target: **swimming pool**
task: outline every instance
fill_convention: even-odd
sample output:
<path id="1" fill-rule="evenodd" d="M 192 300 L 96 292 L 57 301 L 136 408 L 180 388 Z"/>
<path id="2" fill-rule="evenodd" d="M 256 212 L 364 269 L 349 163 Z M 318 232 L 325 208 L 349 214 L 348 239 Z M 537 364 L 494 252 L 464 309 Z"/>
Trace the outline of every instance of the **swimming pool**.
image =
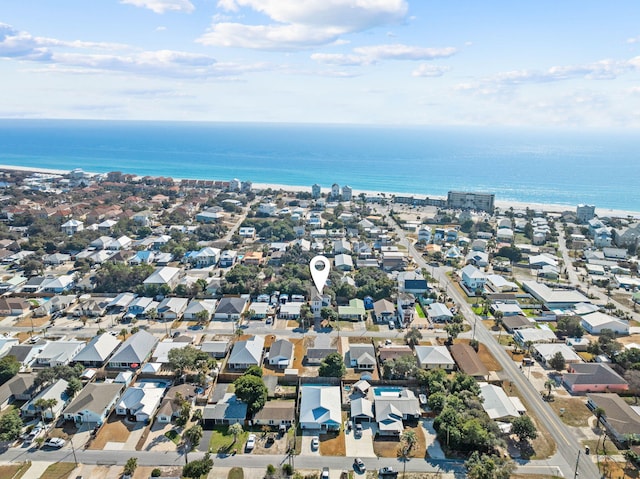
<path id="1" fill-rule="evenodd" d="M 403 387 L 389 386 L 381 386 L 372 388 L 375 396 L 398 396 L 400 392 L 404 389 Z"/>

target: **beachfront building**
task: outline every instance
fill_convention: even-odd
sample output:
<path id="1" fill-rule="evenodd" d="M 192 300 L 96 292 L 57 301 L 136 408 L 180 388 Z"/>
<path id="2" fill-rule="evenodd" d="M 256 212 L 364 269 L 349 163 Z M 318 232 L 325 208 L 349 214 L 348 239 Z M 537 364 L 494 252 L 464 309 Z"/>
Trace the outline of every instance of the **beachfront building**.
<path id="1" fill-rule="evenodd" d="M 318 184 L 314 184 L 313 186 L 312 184 L 311 191 L 312 197 L 315 199 L 320 198 L 321 194 L 321 186 Z"/>
<path id="2" fill-rule="evenodd" d="M 576 208 L 576 218 L 579 223 L 586 223 L 590 220 L 595 217 L 595 205 L 578 204 Z"/>
<path id="3" fill-rule="evenodd" d="M 351 201 L 353 193 L 351 186 L 345 185 L 342 189 L 342 201 Z"/>
<path id="4" fill-rule="evenodd" d="M 447 207 L 455 209 L 467 209 L 481 211 L 492 213 L 494 209 L 495 194 L 487 193 L 466 192 L 454 191 L 449 191 L 447 197 Z"/>

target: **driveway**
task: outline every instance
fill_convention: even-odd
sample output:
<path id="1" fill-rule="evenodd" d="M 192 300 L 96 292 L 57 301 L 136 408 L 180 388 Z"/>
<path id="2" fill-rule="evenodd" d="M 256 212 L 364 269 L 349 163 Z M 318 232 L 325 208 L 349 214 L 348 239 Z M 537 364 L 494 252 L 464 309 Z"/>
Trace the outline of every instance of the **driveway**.
<path id="1" fill-rule="evenodd" d="M 320 456 L 320 448 L 312 449 L 311 444 L 312 438 L 319 435 L 317 432 L 307 431 L 303 431 L 302 433 L 301 450 L 300 455 L 305 456 Z"/>
<path id="2" fill-rule="evenodd" d="M 433 419 L 425 419 L 420 421 L 420 424 L 423 430 L 425 436 L 426 448 L 428 456 L 433 459 L 446 459 L 445 455 L 437 438 L 437 434 L 433 427 Z"/>
<path id="3" fill-rule="evenodd" d="M 375 428 L 377 427 L 375 423 L 368 424 L 366 421 L 362 423 L 363 429 L 362 434 L 358 437 L 354 434 L 354 430 L 352 429 L 345 433 L 345 438 L 346 456 L 354 458 L 357 457 L 363 458 L 376 457 L 373 447 L 373 438 L 375 434 Z"/>

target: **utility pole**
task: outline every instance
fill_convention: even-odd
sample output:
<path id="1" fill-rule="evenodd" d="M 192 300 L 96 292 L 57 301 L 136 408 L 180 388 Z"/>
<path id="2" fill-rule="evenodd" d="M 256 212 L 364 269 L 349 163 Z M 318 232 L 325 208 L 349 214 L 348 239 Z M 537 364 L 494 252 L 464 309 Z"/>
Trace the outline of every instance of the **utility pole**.
<path id="1" fill-rule="evenodd" d="M 75 448 L 72 440 L 70 437 L 70 443 L 72 448 L 72 452 L 74 459 L 75 465 L 77 468 L 78 464 L 78 461 L 76 455 Z"/>
<path id="2" fill-rule="evenodd" d="M 577 478 L 579 474 L 578 469 L 580 459 L 581 451 L 580 449 L 578 452 L 578 454 L 575 466 L 574 479 L 576 479 Z"/>

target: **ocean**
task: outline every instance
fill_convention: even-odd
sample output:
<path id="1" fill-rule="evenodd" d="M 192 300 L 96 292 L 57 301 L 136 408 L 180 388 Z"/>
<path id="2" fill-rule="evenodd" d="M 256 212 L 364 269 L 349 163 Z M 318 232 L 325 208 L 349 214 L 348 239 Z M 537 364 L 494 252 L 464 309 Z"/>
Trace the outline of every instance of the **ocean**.
<path id="1" fill-rule="evenodd" d="M 309 186 L 316 183 L 329 188 L 333 182 L 360 190 L 439 196 L 445 196 L 449 190 L 494 192 L 498 201 L 576 205 L 585 203 L 616 210 L 640 211 L 640 135 L 634 132 L 537 130 L 509 128 L 455 127 L 403 127 L 318 125 L 42 120 L 0 120 L 0 164 L 67 170 L 78 168 L 91 172 L 119 171 L 143 175 L 226 180 L 235 178 L 261 183 Z"/>

